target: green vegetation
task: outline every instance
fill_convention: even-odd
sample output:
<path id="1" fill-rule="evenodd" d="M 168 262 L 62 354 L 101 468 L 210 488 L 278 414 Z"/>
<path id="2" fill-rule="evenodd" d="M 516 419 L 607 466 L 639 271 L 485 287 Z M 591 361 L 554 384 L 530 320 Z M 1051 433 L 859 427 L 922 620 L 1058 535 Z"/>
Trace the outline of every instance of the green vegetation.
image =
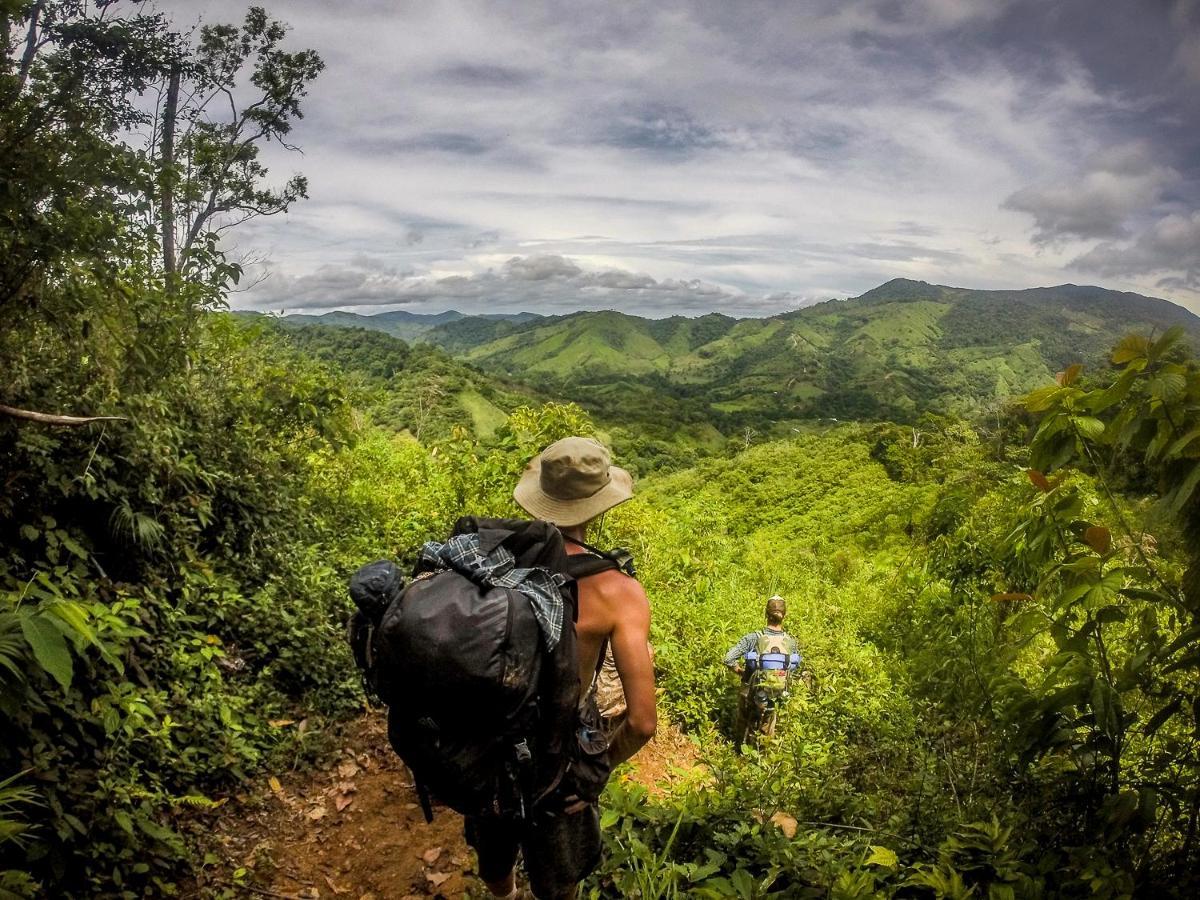
<path id="1" fill-rule="evenodd" d="M 770 318 L 739 320 L 717 314 L 651 320 L 609 311 L 508 321 L 461 317 L 426 330 L 419 336 L 490 372 L 533 382 L 580 403 L 604 421 L 632 425 L 652 440 L 671 442 L 679 424 L 710 423 L 727 436 L 739 435 L 748 427 L 764 434 L 785 434 L 793 422 L 806 419 L 866 419 L 910 422 L 926 412 L 973 417 L 995 411 L 1008 397 L 1031 390 L 1071 362 L 1101 363 L 1111 345 L 1130 329 L 1157 334 L 1177 324 L 1200 339 L 1200 320 L 1178 306 L 1138 295 L 1070 285 L 1022 291 L 974 291 L 897 279 L 850 301 L 825 303 Z M 392 312 L 353 320 L 367 327 L 390 329 Z"/>
<path id="2" fill-rule="evenodd" d="M 995 418 L 1010 397 L 1032 390 L 1074 360 L 1102 364 L 1109 347 L 1129 329 L 1157 333 L 1178 324 L 1194 339 L 1200 338 L 1200 320 L 1180 307 L 1138 295 L 1069 285 L 1024 291 L 972 291 L 898 279 L 854 299 L 828 302 L 770 318 L 737 320 L 720 314 L 652 320 L 605 310 L 552 317 L 462 317 L 454 313 L 437 325 L 421 319 L 414 340 L 439 346 L 470 366 L 509 384 L 536 384 L 540 394 L 576 401 L 595 417 L 635 470 L 641 473 L 679 469 L 707 456 L 768 438 L 785 436 L 809 423 L 857 420 L 912 422 L 926 413 Z M 277 321 L 284 325 L 340 323 L 397 333 L 395 317 L 412 324 L 413 314 L 397 312 L 368 316 L 334 312 L 321 317 L 289 316 Z M 440 423 L 481 428 L 475 418 L 455 409 L 457 419 Z M 503 410 L 513 406 L 490 396 L 488 401 Z M 392 421 L 406 421 L 401 410 Z"/>
<path id="3" fill-rule="evenodd" d="M 450 437 L 457 427 L 480 436 L 490 436 L 503 424 L 508 412 L 528 403 L 536 396 L 532 390 L 483 373 L 448 356 L 445 352 L 426 344 L 411 344 L 377 331 L 345 327 L 282 327 L 277 319 L 255 318 L 255 326 L 269 330 L 283 341 L 343 373 L 359 386 L 362 402 L 375 422 L 392 430 L 406 432 L 420 440 L 440 440 Z"/>
<path id="4" fill-rule="evenodd" d="M 762 447 L 658 481 L 621 516 L 616 535 L 640 547 L 645 581 L 654 588 L 655 636 L 666 708 L 701 739 L 712 771 L 667 799 L 618 783 L 609 790 L 607 870 L 594 882 L 600 896 L 884 896 L 1185 896 L 1195 888 L 1200 771 L 1197 750 L 1200 468 L 1200 367 L 1179 353 L 1177 331 L 1154 341 L 1130 337 L 1112 355 L 1120 370 L 1088 390 L 1079 386 L 1079 366 L 1030 396 L 1026 406 L 1041 417 L 1031 447 L 986 445 L 962 422 L 925 420 L 916 428 L 858 426 Z M 777 740 L 744 763 L 725 744 L 734 697 L 720 661 L 723 651 L 759 620 L 763 597 L 778 591 L 791 599 L 788 627 L 802 643 L 814 680 L 787 708 Z"/>
<path id="5" fill-rule="evenodd" d="M 0 896 L 171 896 L 188 873 L 205 867 L 210 820 L 265 767 L 306 766 L 336 746 L 337 723 L 361 714 L 364 701 L 343 637 L 346 576 L 366 559 L 410 554 L 461 514 L 512 514 L 511 487 L 529 457 L 565 434 L 599 433 L 644 474 L 638 498 L 609 515 L 593 539 L 633 547 L 652 600 L 663 713 L 702 746 L 704 763 L 681 789 L 651 796 L 618 774 L 605 798 L 606 863 L 585 886 L 590 897 L 1074 897 L 1191 896 L 1200 869 L 1200 369 L 1176 329 L 1122 339 L 1102 364 L 1048 375 L 1075 351 L 1093 362 L 1122 319 L 1158 327 L 1186 317 L 1143 298 L 1076 288 L 1006 294 L 1004 313 L 985 295 L 899 281 L 859 299 L 755 322 L 715 316 L 650 322 L 610 313 L 470 326 L 599 414 L 503 384 L 436 348 L 357 329 L 291 328 L 217 313 L 240 270 L 223 257 L 204 196 L 231 212 L 276 209 L 303 195 L 301 180 L 272 189 L 252 145 L 228 155 L 242 118 L 220 126 L 182 96 L 249 83 L 267 92 L 251 118 L 284 136 L 320 60 L 284 50 L 285 29 L 255 9 L 241 26 L 203 30 L 192 47 L 152 15 L 102 16 L 71 2 L 0 6 L 0 34 L 32 36 L 5 46 L 0 81 L 0 157 L 11 188 L 0 196 L 0 371 L 0 729 Z M 719 661 L 734 638 L 759 623 L 764 596 L 783 592 L 813 679 L 790 699 L 774 741 L 740 756 L 728 740 L 734 686 Z M 188 84 L 159 118 L 201 122 L 177 147 L 160 131 L 143 147 L 130 136 L 151 122 L 135 95 Z M 760 423 L 796 436 L 764 443 L 743 432 L 740 454 L 720 456 L 732 429 Z M 979 422 L 955 416 L 1031 388 L 1023 402 Z M 871 420 L 828 428 L 794 421 L 833 414 Z M 483 343 L 472 352 L 482 365 L 501 365 Z"/>
<path id="6" fill-rule="evenodd" d="M 440 333 L 440 327 L 451 323 L 455 326 L 450 333 L 467 339 L 471 344 L 480 340 L 479 335 L 486 334 L 489 339 L 509 328 L 540 317 L 530 313 L 504 314 L 491 314 L 479 316 L 466 316 L 454 310 L 435 314 L 416 314 L 401 310 L 396 310 L 367 316 L 343 311 L 336 311 L 319 315 L 295 314 L 276 317 L 274 321 L 285 327 L 301 327 L 314 325 L 375 330 L 410 342 L 427 341 L 441 345 L 442 341 L 433 336 Z M 258 318 L 259 314 L 241 312 L 236 315 L 249 318 Z"/>

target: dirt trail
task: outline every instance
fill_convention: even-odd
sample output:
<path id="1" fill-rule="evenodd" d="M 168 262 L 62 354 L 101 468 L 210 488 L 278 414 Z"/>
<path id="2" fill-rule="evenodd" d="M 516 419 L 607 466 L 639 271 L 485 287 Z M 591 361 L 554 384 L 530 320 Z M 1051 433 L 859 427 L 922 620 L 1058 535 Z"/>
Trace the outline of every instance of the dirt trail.
<path id="1" fill-rule="evenodd" d="M 235 895 L 301 899 L 342 898 L 349 900 L 415 900 L 488 896 L 481 882 L 474 876 L 474 856 L 463 840 L 461 817 L 446 808 L 436 809 L 433 824 L 425 824 L 408 771 L 388 746 L 383 717 L 370 715 L 348 733 L 357 735 L 331 769 L 292 779 L 269 779 L 255 795 L 239 803 L 219 821 L 214 839 L 227 865 L 218 867 L 199 888 L 237 887 Z M 632 777 L 653 790 L 662 790 L 700 764 L 695 744 L 664 722 L 656 739 L 639 753 Z M 248 872 L 238 880 L 233 873 L 241 867 Z"/>

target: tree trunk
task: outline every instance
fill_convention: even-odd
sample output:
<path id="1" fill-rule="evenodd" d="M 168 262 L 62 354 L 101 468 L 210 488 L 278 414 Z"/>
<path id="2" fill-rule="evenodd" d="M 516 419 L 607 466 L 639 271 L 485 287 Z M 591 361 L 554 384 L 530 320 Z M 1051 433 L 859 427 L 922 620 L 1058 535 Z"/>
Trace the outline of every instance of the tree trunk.
<path id="1" fill-rule="evenodd" d="M 30 20 L 26 38 L 26 43 L 18 75 L 19 81 L 19 90 L 23 91 L 27 82 L 30 70 L 37 51 L 38 41 L 38 31 L 40 20 L 45 4 L 45 0 L 37 0 L 30 12 Z"/>
<path id="2" fill-rule="evenodd" d="M 163 264 L 168 291 L 174 291 L 174 277 L 177 271 L 176 244 L 176 219 L 174 201 L 175 179 L 174 175 L 175 155 L 175 135 L 180 85 L 180 68 L 177 64 L 172 66 L 167 92 L 163 117 L 163 128 L 160 153 L 160 212 Z"/>

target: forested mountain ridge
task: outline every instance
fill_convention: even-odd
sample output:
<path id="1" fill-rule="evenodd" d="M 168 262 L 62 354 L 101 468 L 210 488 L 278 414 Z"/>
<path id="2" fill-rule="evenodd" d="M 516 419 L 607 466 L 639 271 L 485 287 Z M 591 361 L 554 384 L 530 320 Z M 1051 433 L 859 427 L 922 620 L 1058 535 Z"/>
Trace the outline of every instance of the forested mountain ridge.
<path id="1" fill-rule="evenodd" d="M 563 367 L 553 358 L 579 335 L 636 353 L 634 366 L 664 372 L 690 368 L 684 357 L 717 341 L 741 324 L 753 332 L 777 322 L 826 322 L 833 309 L 851 316 L 865 308 L 886 307 L 888 311 L 869 314 L 877 330 L 885 329 L 892 312 L 904 319 L 899 304 L 930 301 L 940 308 L 934 322 L 942 350 L 992 345 L 1014 337 L 1046 341 L 1049 356 L 1060 357 L 1068 351 L 1051 341 L 1048 329 L 1058 329 L 1085 342 L 1087 353 L 1103 353 L 1105 342 L 1130 331 L 1158 332 L 1180 324 L 1195 338 L 1200 338 L 1200 317 L 1168 300 L 1098 287 L 1069 284 L 1016 290 L 978 290 L 896 278 L 853 298 L 827 301 L 766 317 L 736 318 L 715 311 L 704 315 L 649 318 L 608 310 L 545 315 L 530 312 L 467 314 L 452 310 L 431 315 L 394 310 L 373 314 L 334 311 L 318 315 L 291 314 L 275 318 L 283 325 L 328 325 L 378 330 L 407 340 L 433 343 L 455 353 L 486 359 L 519 343 L 529 348 L 528 359 L 536 357 L 540 341 L 554 337 L 538 368 L 554 375 Z M 582 362 L 584 369 L 602 371 L 612 360 L 602 349 L 592 356 L 569 353 L 562 363 Z M 558 337 L 560 328 L 570 329 L 573 338 L 565 342 Z M 658 346 L 642 345 L 634 334 L 647 336 Z M 512 340 L 495 346 L 488 346 L 507 337 Z"/>
<path id="2" fill-rule="evenodd" d="M 672 395 L 732 426 L 822 417 L 908 420 L 926 411 L 974 415 L 1009 396 L 1030 390 L 1074 360 L 1092 366 L 1104 363 L 1107 349 L 1127 331 L 1159 332 L 1180 324 L 1192 339 L 1200 338 L 1200 318 L 1167 301 L 1091 287 L 1064 286 L 1017 291 L 976 291 L 898 279 L 846 301 L 830 301 L 764 319 L 735 319 L 715 314 L 696 318 L 646 319 L 616 312 L 586 312 L 509 327 L 505 335 L 467 350 L 463 358 L 486 369 L 553 382 L 582 402 L 599 403 L 619 385 L 625 398 L 653 393 Z M 455 322 L 429 333 L 432 340 L 454 332 Z"/>
<path id="3" fill-rule="evenodd" d="M 454 358 L 440 348 L 426 343 L 409 343 L 388 333 L 351 326 L 299 326 L 273 318 L 264 317 L 254 320 L 259 328 L 312 358 L 357 380 L 367 393 L 363 401 L 375 423 L 426 441 L 447 439 L 460 427 L 478 438 L 489 438 L 516 407 L 546 400 L 532 388 L 484 372 Z"/>
<path id="4" fill-rule="evenodd" d="M 434 344 L 476 369 L 578 402 L 605 422 L 630 433 L 624 446 L 656 467 L 660 460 L 692 459 L 691 450 L 681 458 L 671 446 L 714 449 L 727 437 L 747 432 L 783 434 L 807 420 L 871 420 L 912 421 L 926 413 L 975 416 L 994 411 L 1010 397 L 1033 389 L 1076 360 L 1092 369 L 1107 366 L 1107 351 L 1128 330 L 1154 334 L 1179 324 L 1194 343 L 1200 336 L 1200 318 L 1167 301 L 1094 287 L 1069 285 L 1014 291 L 977 291 L 897 278 L 850 300 L 831 301 L 766 318 L 735 318 L 718 313 L 651 319 L 613 311 L 583 311 L 561 316 L 462 316 L 450 313 L 422 319 L 412 342 Z M 284 327 L 337 323 L 396 331 L 391 323 L 415 319 L 409 312 L 365 316 L 331 313 L 321 317 L 287 317 L 273 321 Z"/>
<path id="5" fill-rule="evenodd" d="M 465 333 L 470 333 L 471 322 L 492 326 L 506 323 L 517 324 L 541 318 L 538 314 L 528 312 L 512 313 L 495 313 L 468 315 L 453 310 L 432 314 L 413 313 L 405 310 L 395 310 L 369 315 L 364 315 L 346 311 L 336 310 L 321 314 L 306 314 L 298 313 L 270 317 L 283 326 L 299 326 L 316 325 L 358 328 L 379 331 L 409 341 L 424 340 L 426 335 L 444 325 L 451 323 L 464 323 L 461 327 Z M 243 311 L 236 314 L 241 316 L 258 317 L 258 313 Z"/>

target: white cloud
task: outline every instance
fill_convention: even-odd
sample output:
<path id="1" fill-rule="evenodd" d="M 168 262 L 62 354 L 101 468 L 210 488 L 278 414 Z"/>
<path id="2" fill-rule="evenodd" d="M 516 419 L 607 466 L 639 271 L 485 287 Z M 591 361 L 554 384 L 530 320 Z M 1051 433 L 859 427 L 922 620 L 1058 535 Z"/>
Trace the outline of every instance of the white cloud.
<path id="1" fill-rule="evenodd" d="M 1124 277 L 1144 275 L 1162 275 L 1158 284 L 1167 289 L 1182 290 L 1200 294 L 1200 211 L 1190 215 L 1172 214 L 1160 219 L 1139 235 L 1135 241 L 1123 246 L 1108 242 L 1099 245 L 1072 262 L 1075 267 L 1109 277 Z"/>
<path id="2" fill-rule="evenodd" d="M 1019 53 L 987 29 L 1019 29 L 1015 44 L 1033 43 L 1050 14 L 1028 0 L 871 0 L 814 2 L 687 0 L 605 3 L 346 0 L 282 0 L 271 11 L 294 25 L 293 43 L 320 49 L 329 66 L 312 88 L 294 138 L 306 150 L 303 159 L 270 148 L 266 159 L 281 176 L 299 167 L 309 177 L 311 198 L 287 216 L 238 231 L 237 242 L 267 252 L 275 276 L 234 301 L 267 308 L 290 296 L 342 306 L 408 290 L 397 303 L 473 303 L 472 297 L 431 289 L 446 277 L 529 288 L 524 305 L 601 301 L 605 290 L 631 310 L 641 296 L 656 315 L 674 300 L 694 310 L 706 294 L 661 285 L 702 283 L 718 290 L 714 304 L 786 291 L 801 297 L 856 294 L 896 275 L 982 287 L 1020 287 L 1065 281 L 1067 265 L 1087 250 L 1080 240 L 1114 240 L 1172 212 L 1191 212 L 1186 196 L 1178 209 L 1154 209 L 1164 191 L 1180 190 L 1192 175 L 1150 138 L 1114 140 L 1140 115 L 1136 87 L 1102 84 L 1071 50 L 1047 42 L 1045 54 Z M 209 18 L 238 18 L 245 8 L 232 0 L 208 0 Z M 365 279 L 356 253 L 383 260 L 394 274 Z M 1152 291 L 1157 280 L 1126 270 L 1122 288 Z M 162 5 L 194 17 L 190 0 L 169 0 Z M 553 256 L 581 271 L 553 270 Z M 566 283 L 583 293 L 546 292 Z"/>
<path id="3" fill-rule="evenodd" d="M 1165 190 L 1181 181 L 1181 174 L 1173 168 L 1158 164 L 1150 147 L 1145 142 L 1136 142 L 1106 149 L 1096 154 L 1086 163 L 1078 176 L 1057 183 L 1025 188 L 1012 194 L 1004 203 L 1006 208 L 1031 214 L 1035 221 L 1034 241 L 1044 244 L 1071 238 L 1106 238 L 1126 236 L 1129 217 L 1150 210 L 1161 198 Z"/>
<path id="4" fill-rule="evenodd" d="M 510 258 L 499 268 L 473 273 L 432 277 L 394 270 L 378 259 L 358 254 L 346 265 L 327 264 L 302 277 L 277 276 L 267 280 L 253 298 L 255 308 L 293 311 L 338 308 L 367 313 L 402 307 L 422 311 L 440 311 L 451 307 L 467 313 L 526 310 L 561 313 L 579 309 L 615 309 L 648 315 L 699 314 L 715 309 L 738 315 L 765 315 L 806 304 L 809 298 L 783 293 L 755 297 L 698 280 L 656 279 L 644 274 L 615 269 L 587 270 L 561 255 L 537 255 Z"/>

